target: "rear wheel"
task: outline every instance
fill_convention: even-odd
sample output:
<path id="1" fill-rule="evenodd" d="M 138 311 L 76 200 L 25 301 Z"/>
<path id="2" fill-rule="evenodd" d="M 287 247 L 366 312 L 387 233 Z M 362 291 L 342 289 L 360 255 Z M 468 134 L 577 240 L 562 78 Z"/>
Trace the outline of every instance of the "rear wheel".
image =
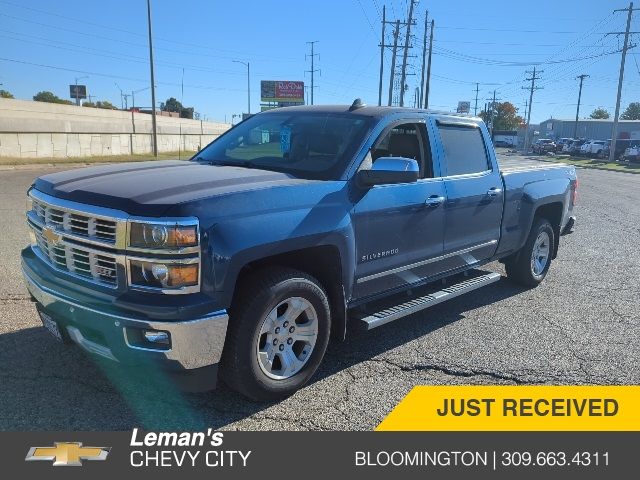
<path id="1" fill-rule="evenodd" d="M 525 244 L 519 252 L 505 263 L 505 266 L 508 278 L 515 282 L 528 287 L 534 287 L 540 284 L 545 277 L 551 264 L 554 244 L 555 241 L 553 228 L 549 222 L 543 218 L 536 218 Z"/>
<path id="2" fill-rule="evenodd" d="M 326 351 L 330 330 L 330 313 L 328 297 L 320 283 L 314 278 L 295 269 L 277 268 L 259 274 L 244 284 L 233 306 L 221 366 L 221 376 L 230 387 L 254 400 L 265 401 L 286 397 L 302 387 L 316 371 Z"/>

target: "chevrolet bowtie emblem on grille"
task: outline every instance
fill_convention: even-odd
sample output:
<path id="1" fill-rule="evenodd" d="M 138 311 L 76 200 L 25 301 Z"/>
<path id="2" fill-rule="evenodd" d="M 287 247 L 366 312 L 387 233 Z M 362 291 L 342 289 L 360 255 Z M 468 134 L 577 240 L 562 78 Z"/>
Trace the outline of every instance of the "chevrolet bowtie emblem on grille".
<path id="1" fill-rule="evenodd" d="M 53 466 L 81 466 L 83 460 L 106 460 L 111 447 L 83 447 L 81 442 L 55 442 L 55 447 L 32 447 L 24 460 L 29 461 L 41 460 L 48 461 L 53 461 Z"/>
<path id="2" fill-rule="evenodd" d="M 61 235 L 59 235 L 53 228 L 46 226 L 42 228 L 42 234 L 47 241 L 49 243 L 55 245 L 61 240 Z"/>

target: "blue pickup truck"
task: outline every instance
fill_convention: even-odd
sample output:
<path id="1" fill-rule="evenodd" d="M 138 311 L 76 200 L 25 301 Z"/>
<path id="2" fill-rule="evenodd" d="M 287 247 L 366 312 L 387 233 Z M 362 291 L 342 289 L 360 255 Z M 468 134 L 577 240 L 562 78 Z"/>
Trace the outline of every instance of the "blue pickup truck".
<path id="1" fill-rule="evenodd" d="M 344 340 L 349 323 L 371 329 L 497 281 L 501 275 L 477 268 L 494 261 L 504 262 L 509 279 L 531 288 L 543 281 L 558 251 L 560 236 L 573 230 L 577 181 L 574 167 L 560 164 L 524 164 L 500 167 L 486 128 L 480 119 L 461 115 L 390 107 L 367 107 L 357 100 L 350 106 L 308 106 L 284 108 L 257 114 L 227 131 L 188 161 L 163 161 L 107 165 L 50 174 L 37 178 L 28 193 L 27 221 L 32 243 L 21 252 L 24 278 L 44 324 L 57 339 L 77 344 L 92 355 L 141 369 L 149 366 L 189 389 L 211 389 L 220 376 L 228 385 L 254 400 L 269 400 L 289 395 L 304 385 L 318 368 L 331 338 Z"/>

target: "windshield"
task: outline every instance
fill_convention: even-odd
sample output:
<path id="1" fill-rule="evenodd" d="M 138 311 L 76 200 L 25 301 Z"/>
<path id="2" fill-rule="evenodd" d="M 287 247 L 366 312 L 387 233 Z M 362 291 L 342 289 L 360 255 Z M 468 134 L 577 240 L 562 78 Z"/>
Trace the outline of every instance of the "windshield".
<path id="1" fill-rule="evenodd" d="M 282 111 L 255 115 L 221 136 L 202 150 L 193 160 L 214 165 L 230 165 L 269 170 L 288 173 L 300 178 L 330 180 L 339 178 L 369 130 L 372 119 L 351 114 L 316 112 L 288 112 Z"/>

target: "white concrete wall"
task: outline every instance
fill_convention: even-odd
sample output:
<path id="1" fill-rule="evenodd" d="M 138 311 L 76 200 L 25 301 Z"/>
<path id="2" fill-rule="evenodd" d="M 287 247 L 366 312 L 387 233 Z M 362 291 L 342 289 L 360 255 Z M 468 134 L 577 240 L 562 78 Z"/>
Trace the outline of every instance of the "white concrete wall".
<path id="1" fill-rule="evenodd" d="M 27 101 L 0 98 L 0 157 L 33 158 L 37 157 L 50 158 L 143 154 L 152 152 L 152 116 L 147 114 Z M 182 150 L 195 151 L 203 147 L 229 128 L 230 124 L 157 116 L 158 147 L 159 153 Z"/>

